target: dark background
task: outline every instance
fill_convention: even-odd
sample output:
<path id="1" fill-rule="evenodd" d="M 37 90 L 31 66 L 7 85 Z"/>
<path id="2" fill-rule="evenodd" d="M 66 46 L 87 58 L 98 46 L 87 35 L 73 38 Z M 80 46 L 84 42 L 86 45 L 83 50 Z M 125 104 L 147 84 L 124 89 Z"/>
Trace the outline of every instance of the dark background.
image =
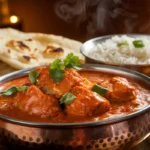
<path id="1" fill-rule="evenodd" d="M 30 32 L 35 32 L 52 33 L 58 35 L 60 35 L 79 40 L 84 41 L 93 37 L 109 34 L 124 33 L 143 33 L 150 34 L 150 0 L 8 0 L 11 12 L 16 14 L 16 15 L 20 16 L 23 22 L 23 31 Z M 70 23 L 63 20 L 56 14 L 54 10 L 55 6 L 59 1 L 64 1 L 68 3 L 70 7 L 72 7 L 71 11 L 75 11 L 80 13 L 80 5 L 82 9 L 82 7 L 86 6 L 86 10 L 75 16 Z M 93 19 L 95 16 L 99 16 L 95 20 Z M 103 6 L 106 9 L 103 12 Z M 74 13 L 69 11 L 68 11 L 69 14 Z M 79 20 L 82 16 L 84 19 Z M 101 11 L 96 11 L 99 9 Z M 82 14 L 85 13 L 85 16 Z"/>
<path id="2" fill-rule="evenodd" d="M 20 17 L 22 19 L 23 23 L 23 30 L 27 32 L 35 32 L 52 33 L 57 35 L 61 35 L 75 39 L 81 39 L 85 36 L 83 34 L 82 36 L 80 29 L 75 28 L 74 26 L 67 23 L 59 18 L 56 14 L 54 10 L 54 5 L 56 2 L 56 0 L 8 0 L 9 4 L 9 7 L 12 13 L 14 13 Z"/>

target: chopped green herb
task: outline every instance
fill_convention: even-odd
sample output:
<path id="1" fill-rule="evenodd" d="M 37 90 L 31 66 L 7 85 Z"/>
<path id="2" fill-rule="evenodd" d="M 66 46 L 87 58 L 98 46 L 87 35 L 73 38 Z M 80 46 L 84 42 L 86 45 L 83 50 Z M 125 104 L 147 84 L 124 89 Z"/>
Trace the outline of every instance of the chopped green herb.
<path id="1" fill-rule="evenodd" d="M 135 40 L 132 42 L 135 48 L 143 48 L 144 46 L 144 44 L 142 40 Z"/>
<path id="2" fill-rule="evenodd" d="M 64 95 L 62 97 L 59 101 L 60 101 L 60 104 L 71 104 L 76 97 L 76 96 L 71 93 L 67 92 L 69 93 L 67 93 Z"/>
<path id="3" fill-rule="evenodd" d="M 36 84 L 37 80 L 38 77 L 40 73 L 38 71 L 34 70 L 30 72 L 29 75 L 30 82 L 33 84 Z"/>
<path id="4" fill-rule="evenodd" d="M 3 96 L 9 96 L 14 94 L 17 93 L 17 89 L 16 86 L 13 86 L 7 89 L 0 94 Z"/>
<path id="5" fill-rule="evenodd" d="M 122 42 L 118 43 L 117 44 L 118 47 L 124 46 L 128 46 L 129 45 L 127 41 Z"/>
<path id="6" fill-rule="evenodd" d="M 61 59 L 57 59 L 54 61 L 53 62 L 50 67 L 50 69 L 55 69 L 64 70 L 65 68 L 65 67 Z"/>
<path id="7" fill-rule="evenodd" d="M 26 91 L 28 87 L 26 86 L 19 86 L 18 88 L 17 86 L 17 91 L 20 92 Z"/>
<path id="8" fill-rule="evenodd" d="M 66 68 L 73 68 L 75 66 L 79 66 L 79 57 L 78 56 L 74 56 L 74 54 L 73 53 L 69 53 L 64 60 L 64 64 Z"/>
<path id="9" fill-rule="evenodd" d="M 63 80 L 64 76 L 64 71 L 63 70 L 55 69 L 50 69 L 50 74 L 51 78 L 55 81 L 54 82 L 58 83 Z"/>
<path id="10" fill-rule="evenodd" d="M 65 67 L 61 59 L 57 59 L 51 64 L 50 68 L 50 72 L 49 70 L 51 78 L 55 81 L 54 82 L 58 83 L 59 82 L 64 78 L 64 71 Z"/>
<path id="11" fill-rule="evenodd" d="M 97 93 L 102 96 L 103 96 L 107 93 L 108 89 L 106 88 L 104 88 L 96 84 L 94 84 L 93 88 L 92 86 L 92 91 L 96 92 Z"/>
<path id="12" fill-rule="evenodd" d="M 57 59 L 51 64 L 50 68 L 49 73 L 51 77 L 54 81 L 54 82 L 58 83 L 62 81 L 64 77 L 64 72 L 65 68 L 74 68 L 79 66 L 79 59 L 78 57 L 73 55 L 73 53 L 69 53 L 66 57 L 64 61 L 60 60 L 62 59 Z"/>
<path id="13" fill-rule="evenodd" d="M 2 92 L 1 93 L 2 96 L 10 96 L 17 93 L 18 92 L 22 92 L 27 90 L 27 86 L 23 86 L 15 87 L 17 86 L 13 86 L 9 88 Z"/>

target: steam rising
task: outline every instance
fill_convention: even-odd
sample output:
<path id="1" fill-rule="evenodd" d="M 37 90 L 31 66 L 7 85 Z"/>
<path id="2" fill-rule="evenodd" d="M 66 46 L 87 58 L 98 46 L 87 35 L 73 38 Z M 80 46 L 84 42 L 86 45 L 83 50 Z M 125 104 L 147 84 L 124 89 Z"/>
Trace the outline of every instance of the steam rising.
<path id="1" fill-rule="evenodd" d="M 59 17 L 63 19 L 67 22 L 70 23 L 74 21 L 74 19 L 78 19 L 76 21 L 80 23 L 84 21 L 85 21 L 86 17 L 86 1 L 80 0 L 60 0 L 56 5 L 56 12 Z"/>
<path id="2" fill-rule="evenodd" d="M 86 29 L 88 34 L 92 36 L 96 36 L 98 32 L 99 33 L 103 34 L 112 33 L 120 33 L 118 32 L 125 33 L 140 32 L 145 32 L 149 31 L 150 25 L 150 19 L 148 19 L 146 23 L 142 23 L 142 24 L 141 28 L 137 27 L 137 25 L 141 24 L 140 20 L 139 22 L 141 16 L 139 15 L 138 11 L 136 11 L 132 10 L 132 8 L 129 4 L 130 0 L 129 1 L 125 0 L 59 0 L 56 4 L 55 10 L 57 15 L 62 19 L 68 23 L 75 23 L 78 27 L 82 24 L 86 24 Z M 149 14 L 150 16 L 150 12 L 148 12 Z"/>

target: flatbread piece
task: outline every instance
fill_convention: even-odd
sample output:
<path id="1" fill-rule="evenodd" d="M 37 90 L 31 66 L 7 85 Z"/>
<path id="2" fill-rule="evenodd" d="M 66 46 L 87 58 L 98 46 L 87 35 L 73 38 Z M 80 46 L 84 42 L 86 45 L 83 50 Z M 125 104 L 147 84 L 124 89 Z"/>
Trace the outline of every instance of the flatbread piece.
<path id="1" fill-rule="evenodd" d="M 4 62 L 10 66 L 15 69 L 21 69 L 33 67 L 35 66 L 46 65 L 50 64 L 53 61 L 58 58 L 62 59 L 66 57 L 67 54 L 71 52 L 78 56 L 84 62 L 84 58 L 80 52 L 80 47 L 82 43 L 77 41 L 62 37 L 63 36 L 58 36 L 50 34 L 34 33 L 25 33 L 14 29 L 8 28 L 4 28 L 6 29 L 0 29 L 0 60 Z"/>

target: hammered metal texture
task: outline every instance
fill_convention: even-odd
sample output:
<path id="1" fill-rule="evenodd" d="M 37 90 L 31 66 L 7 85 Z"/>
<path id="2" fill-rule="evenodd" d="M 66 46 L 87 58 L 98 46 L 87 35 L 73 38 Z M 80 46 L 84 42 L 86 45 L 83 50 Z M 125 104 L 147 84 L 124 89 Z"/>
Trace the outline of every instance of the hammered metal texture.
<path id="1" fill-rule="evenodd" d="M 64 129 L 58 128 L 36 128 L 18 125 L 5 122 L 1 120 L 0 123 L 0 128 L 1 128 L 0 132 L 1 136 L 6 136 L 10 142 L 31 147 L 40 147 L 43 145 L 47 145 L 52 146 L 52 147 L 57 149 L 58 148 L 70 150 L 72 149 L 75 150 L 81 150 L 79 149 L 88 150 L 109 150 L 126 149 L 132 147 L 134 144 L 134 146 L 143 140 L 149 134 L 150 130 L 150 110 L 139 116 L 132 118 L 127 121 L 120 122 L 103 126 L 84 127 L 80 128 L 68 128 Z"/>

